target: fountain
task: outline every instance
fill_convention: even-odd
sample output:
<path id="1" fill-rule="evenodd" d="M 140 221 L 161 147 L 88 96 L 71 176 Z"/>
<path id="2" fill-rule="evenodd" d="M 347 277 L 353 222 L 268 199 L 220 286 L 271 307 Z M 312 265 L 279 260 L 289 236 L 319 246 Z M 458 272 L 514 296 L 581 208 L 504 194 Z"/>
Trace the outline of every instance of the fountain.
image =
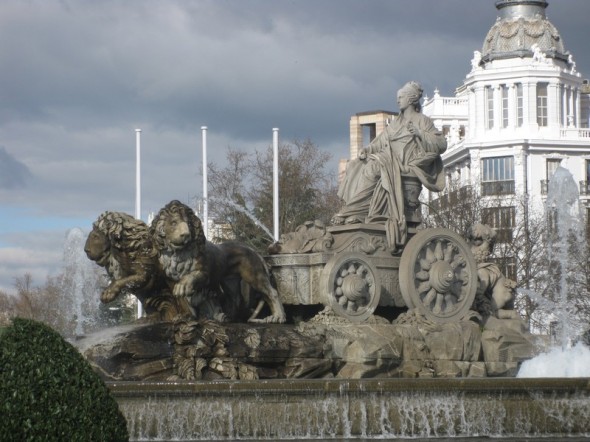
<path id="1" fill-rule="evenodd" d="M 209 201 L 214 204 L 218 202 L 224 205 L 230 206 L 231 208 L 244 215 L 248 218 L 259 228 L 260 228 L 269 239 L 274 239 L 272 232 L 249 210 L 247 208 L 236 203 L 235 202 L 225 198 L 221 199 L 213 196 L 209 198 Z"/>
<path id="2" fill-rule="evenodd" d="M 99 300 L 97 294 L 99 293 L 97 268 L 87 258 L 84 252 L 85 235 L 81 229 L 73 228 L 67 233 L 64 245 L 64 270 L 60 288 L 69 310 L 66 314 L 75 321 L 74 336 L 80 336 L 96 330 L 97 326 L 96 322 L 99 309 Z"/>
<path id="3" fill-rule="evenodd" d="M 79 349 L 107 382 L 128 421 L 133 440 L 340 439 L 468 437 L 583 436 L 590 434 L 590 389 L 586 379 L 517 379 L 516 375 L 523 362 L 536 356 L 537 342 L 511 307 L 515 286 L 489 259 L 496 232 L 479 224 L 466 239 L 446 229 L 422 229 L 418 198 L 422 186 L 440 190 L 442 171 L 440 156 L 447 143 L 416 105 L 422 89 L 413 81 L 400 90 L 398 98 L 404 118 L 394 120 L 349 167 L 340 192 L 345 204 L 329 226 L 317 221 L 306 223 L 273 244 L 265 266 L 261 256 L 244 245 L 232 243 L 214 245 L 206 241 L 201 223 L 189 207 L 175 200 L 160 210 L 150 227 L 124 213 L 104 212 L 95 223 L 84 248 L 89 258 L 105 268 L 112 281 L 100 296 L 105 304 L 125 293 L 133 293 L 144 305 L 147 317 L 135 325 L 112 329 L 78 341 Z M 294 309 L 313 311 L 313 316 L 295 321 Z"/>
<path id="4" fill-rule="evenodd" d="M 525 362 L 517 375 L 522 378 L 539 377 L 590 377 L 590 349 L 583 343 L 572 344 L 584 331 L 578 316 L 573 308 L 572 296 L 577 290 L 571 282 L 572 264 L 568 258 L 578 253 L 580 248 L 584 250 L 587 246 L 582 223 L 583 218 L 578 206 L 579 200 L 578 188 L 570 172 L 565 167 L 558 167 L 549 183 L 546 205 L 548 214 L 554 217 L 553 222 L 554 229 L 553 240 L 549 242 L 549 280 L 559 281 L 554 287 L 553 299 L 542 297 L 532 292 L 525 292 L 548 314 L 553 313 L 560 323 L 556 329 L 558 346 Z"/>

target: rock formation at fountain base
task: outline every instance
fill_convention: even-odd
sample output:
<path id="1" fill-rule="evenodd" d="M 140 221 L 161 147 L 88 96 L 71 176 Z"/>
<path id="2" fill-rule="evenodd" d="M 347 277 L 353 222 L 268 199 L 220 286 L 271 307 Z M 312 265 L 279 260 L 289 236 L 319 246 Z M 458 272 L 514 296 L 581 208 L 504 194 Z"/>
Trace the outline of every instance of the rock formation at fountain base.
<path id="1" fill-rule="evenodd" d="M 335 315 L 327 308 L 311 320 L 297 325 L 224 323 L 207 320 L 185 319 L 174 322 L 140 323 L 116 328 L 80 339 L 77 344 L 84 355 L 106 381 L 176 381 L 180 380 L 333 378 L 354 379 L 377 377 L 404 378 L 463 377 L 515 377 L 521 362 L 534 356 L 540 345 L 518 320 L 490 318 L 483 324 L 468 320 L 441 324 L 428 321 L 413 309 L 405 313 L 392 323 L 378 316 L 372 316 L 366 324 L 356 324 Z"/>

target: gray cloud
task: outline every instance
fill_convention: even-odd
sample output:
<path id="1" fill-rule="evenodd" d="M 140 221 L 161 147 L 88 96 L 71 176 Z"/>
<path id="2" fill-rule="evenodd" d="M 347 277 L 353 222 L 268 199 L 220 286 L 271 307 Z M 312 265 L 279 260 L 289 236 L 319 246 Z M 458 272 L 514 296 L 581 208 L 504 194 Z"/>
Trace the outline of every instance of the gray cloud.
<path id="1" fill-rule="evenodd" d="M 0 146 L 0 189 L 13 189 L 23 187 L 29 182 L 32 176 L 27 166 L 12 156 L 4 147 Z"/>
<path id="2" fill-rule="evenodd" d="M 105 210 L 134 211 L 135 128 L 142 128 L 142 190 L 144 211 L 157 210 L 172 198 L 184 200 L 201 193 L 200 125 L 209 126 L 209 161 L 223 163 L 226 146 L 250 151 L 267 147 L 271 141 L 271 128 L 280 127 L 280 139 L 309 138 L 334 155 L 331 167 L 335 172 L 338 158 L 348 155 L 348 120 L 353 113 L 375 109 L 395 110 L 394 93 L 408 79 L 420 80 L 429 95 L 438 87 L 443 95 L 451 94 L 468 72 L 473 51 L 479 49 L 497 14 L 492 0 L 373 0 L 367 3 L 354 0 L 166 0 L 103 0 L 94 2 L 78 0 L 5 0 L 0 3 L 0 144 L 7 147 L 0 151 L 0 201 L 12 207 L 33 207 L 40 218 L 57 215 L 89 223 Z M 590 57 L 586 57 L 589 32 L 590 0 L 561 0 L 551 1 L 547 13 L 576 59 L 579 71 L 590 77 Z"/>

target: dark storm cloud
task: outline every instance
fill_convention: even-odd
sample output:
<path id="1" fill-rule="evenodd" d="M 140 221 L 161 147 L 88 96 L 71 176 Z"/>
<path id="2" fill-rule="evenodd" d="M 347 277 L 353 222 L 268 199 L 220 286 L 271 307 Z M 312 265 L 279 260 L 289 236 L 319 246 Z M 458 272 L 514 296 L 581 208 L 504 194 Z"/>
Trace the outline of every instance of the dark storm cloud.
<path id="1" fill-rule="evenodd" d="M 346 120 L 348 111 L 370 107 L 387 88 L 388 97 L 379 101 L 390 106 L 396 84 L 412 76 L 423 65 L 437 65 L 441 83 L 446 83 L 443 59 L 461 55 L 452 32 L 430 41 L 441 28 L 432 26 L 415 2 L 376 1 L 368 6 L 360 2 L 323 2 L 298 1 L 294 2 L 115 2 L 33 2 L 7 8 L 1 32 L 10 37 L 3 39 L 3 66 L 9 66 L 4 82 L 11 85 L 0 92 L 2 114 L 7 118 L 32 116 L 50 121 L 60 119 L 65 126 L 112 123 L 142 116 L 166 127 L 190 127 L 197 120 L 228 121 L 226 130 L 232 135 L 254 140 L 263 124 L 298 122 L 304 131 L 308 127 L 322 140 L 338 129 L 336 118 Z M 456 74 L 448 76 L 453 87 L 463 72 L 458 68 Z M 470 55 L 472 43 L 464 40 L 466 53 Z"/>
<path id="2" fill-rule="evenodd" d="M 14 189 L 24 187 L 31 179 L 32 175 L 26 165 L 12 156 L 4 147 L 0 146 L 0 189 Z"/>
<path id="3" fill-rule="evenodd" d="M 101 189 L 123 201 L 133 193 L 133 128 L 142 126 L 146 153 L 145 168 L 150 170 L 150 159 L 157 160 L 154 172 L 160 176 L 176 167 L 182 169 L 187 157 L 195 155 L 201 124 L 210 126 L 212 142 L 222 143 L 211 155 L 212 161 L 223 161 L 223 150 L 228 144 L 235 148 L 265 147 L 272 127 L 281 127 L 281 138 L 310 138 L 321 146 L 332 149 L 336 159 L 346 154 L 349 115 L 374 108 L 395 110 L 394 91 L 410 78 L 420 80 L 429 95 L 436 88 L 450 95 L 468 72 L 473 51 L 481 48 L 485 35 L 497 16 L 493 0 L 375 0 L 368 3 L 350 0 L 244 1 L 125 1 L 103 0 L 99 2 L 31 0 L 27 2 L 9 1 L 0 4 L 0 62 L 3 67 L 0 91 L 0 128 L 4 128 L 2 144 L 20 152 L 49 191 L 73 196 L 60 199 L 64 207 L 78 196 L 80 208 Z M 578 17 L 590 12 L 590 0 L 564 0 L 552 3 L 547 11 L 577 59 L 585 53 L 588 29 Z M 159 181 L 181 193 L 198 192 L 198 188 L 189 183 L 196 180 L 194 169 Z M 579 59 L 577 68 L 584 73 L 590 61 Z M 156 187 L 149 192 L 173 193 Z"/>
<path id="4" fill-rule="evenodd" d="M 485 36 L 497 17 L 494 0 L 124 0 L 2 0 L 0 6 L 0 145 L 6 146 L 1 155 L 0 183 L 22 184 L 30 174 L 35 178 L 15 192 L 0 184 L 2 207 L 33 207 L 40 216 L 56 215 L 88 224 L 105 209 L 134 213 L 135 128 L 142 128 L 142 194 L 144 213 L 156 211 L 171 199 L 187 200 L 201 194 L 200 125 L 209 126 L 209 162 L 223 163 L 227 146 L 248 151 L 266 148 L 272 140 L 272 127 L 279 127 L 281 140 L 309 138 L 334 156 L 330 168 L 335 171 L 338 159 L 348 155 L 350 116 L 358 112 L 377 109 L 396 110 L 395 91 L 409 79 L 419 80 L 429 96 L 437 87 L 443 95 L 451 95 L 469 71 L 473 51 L 481 49 Z M 578 70 L 590 77 L 590 59 L 588 55 L 590 0 L 551 0 L 547 13 L 576 59 Z M 22 257 L 36 254 L 22 244 Z M 12 252 L 0 249 L 0 255 L 9 260 Z"/>
<path id="5" fill-rule="evenodd" d="M 485 34 L 496 18 L 493 0 L 416 0 L 408 1 L 376 0 L 369 3 L 349 0 L 327 1 L 193 1 L 181 2 L 131 1 L 123 2 L 106 0 L 99 2 L 80 1 L 8 3 L 2 16 L 2 64 L 8 67 L 4 81 L 9 87 L 0 89 L 0 113 L 7 118 L 34 116 L 45 121 L 58 121 L 68 129 L 75 126 L 107 126 L 147 120 L 157 128 L 191 131 L 208 121 L 231 137 L 253 141 L 271 126 L 291 127 L 294 133 L 325 143 L 345 132 L 349 115 L 360 110 L 392 108 L 395 89 L 410 78 L 418 78 L 428 92 L 436 88 L 449 95 L 467 73 L 473 50 L 481 48 Z M 567 24 L 568 13 L 574 17 L 589 11 L 588 0 L 565 0 L 548 8 Z"/>

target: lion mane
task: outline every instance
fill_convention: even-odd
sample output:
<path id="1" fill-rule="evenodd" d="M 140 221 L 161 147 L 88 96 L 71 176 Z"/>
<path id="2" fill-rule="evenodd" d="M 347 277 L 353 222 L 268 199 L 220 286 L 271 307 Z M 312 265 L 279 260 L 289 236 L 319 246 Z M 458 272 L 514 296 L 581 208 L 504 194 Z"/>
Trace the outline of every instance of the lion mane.
<path id="1" fill-rule="evenodd" d="M 152 247 L 147 226 L 142 222 L 124 213 L 105 211 L 93 224 L 93 229 L 87 240 L 85 249 L 88 256 L 106 269 L 109 277 L 116 281 L 133 274 L 140 270 L 139 263 L 150 264 L 154 262 L 155 251 Z"/>
<path id="2" fill-rule="evenodd" d="M 172 290 L 175 297 L 190 297 L 192 308 L 199 309 L 208 304 L 214 316 L 217 308 L 227 319 L 239 319 L 251 305 L 249 297 L 250 289 L 260 294 L 270 307 L 271 315 L 263 320 L 254 319 L 261 309 L 261 302 L 249 319 L 254 322 L 285 322 L 285 313 L 277 292 L 271 285 L 269 272 L 263 259 L 256 251 L 245 245 L 234 242 L 214 244 L 206 240 L 205 233 L 201 221 L 190 207 L 174 199 L 161 209 L 154 219 L 150 228 L 155 247 L 158 251 L 161 268 L 173 286 Z"/>
<path id="3" fill-rule="evenodd" d="M 160 276 L 157 250 L 154 247 L 148 226 L 143 222 L 134 218 L 126 213 L 106 211 L 100 215 L 93 224 L 93 228 L 86 241 L 85 250 L 88 257 L 100 266 L 104 267 L 111 280 L 108 287 L 101 293 L 101 302 L 107 303 L 112 301 L 122 294 L 131 293 L 137 297 L 144 305 L 147 314 L 158 313 L 162 319 L 167 319 L 190 312 L 188 308 L 180 305 L 170 294 L 162 283 L 165 279 Z"/>
<path id="4" fill-rule="evenodd" d="M 174 199 L 161 209 L 152 221 L 150 230 L 163 270 L 169 279 L 176 281 L 191 272 L 199 271 L 203 273 L 202 277 L 207 278 L 208 269 L 206 252 L 207 242 L 201 221 L 189 207 Z M 186 223 L 186 229 L 181 232 L 177 232 L 184 227 L 178 227 L 178 221 Z M 172 218 L 176 222 L 176 227 L 171 225 Z"/>

